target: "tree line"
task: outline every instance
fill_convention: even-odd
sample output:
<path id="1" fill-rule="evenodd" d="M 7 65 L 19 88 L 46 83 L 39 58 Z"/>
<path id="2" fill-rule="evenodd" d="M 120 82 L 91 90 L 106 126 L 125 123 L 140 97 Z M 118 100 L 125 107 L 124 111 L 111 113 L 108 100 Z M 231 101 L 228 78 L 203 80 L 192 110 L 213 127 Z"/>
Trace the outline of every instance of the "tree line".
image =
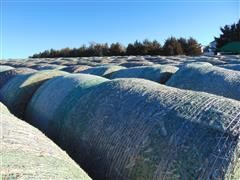
<path id="1" fill-rule="evenodd" d="M 44 58 L 67 57 L 80 57 L 103 56 L 113 56 L 136 55 L 163 55 L 168 56 L 181 55 L 196 56 L 202 53 L 201 49 L 201 45 L 197 41 L 197 40 L 191 37 L 187 39 L 185 38 L 180 38 L 178 39 L 174 37 L 169 37 L 165 42 L 163 46 L 156 40 L 151 41 L 147 39 L 143 41 L 136 41 L 133 43 L 129 43 L 126 47 L 119 42 L 113 43 L 109 45 L 106 43 L 91 43 L 89 46 L 83 45 L 81 47 L 72 49 L 68 48 L 57 50 L 52 49 L 42 52 L 35 54 L 30 58 Z"/>

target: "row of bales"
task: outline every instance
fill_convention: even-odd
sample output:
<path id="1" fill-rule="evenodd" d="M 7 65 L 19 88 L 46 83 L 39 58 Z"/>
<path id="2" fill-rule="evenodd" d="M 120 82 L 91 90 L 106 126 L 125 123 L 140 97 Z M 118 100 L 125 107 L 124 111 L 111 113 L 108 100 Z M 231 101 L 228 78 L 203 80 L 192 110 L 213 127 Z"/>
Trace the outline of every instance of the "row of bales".
<path id="1" fill-rule="evenodd" d="M 101 57 L 90 57 L 68 58 L 54 58 L 34 59 L 28 58 L 30 59 L 19 59 L 21 60 L 10 59 L 6 61 L 1 61 L 0 64 L 3 65 L 9 65 L 15 67 L 28 67 L 34 69 L 41 70 L 52 69 L 59 68 L 57 69 L 66 68 L 70 66 L 75 67 L 76 71 L 78 66 L 83 67 L 83 66 L 90 67 L 98 66 L 103 65 L 116 65 L 125 67 L 129 68 L 130 67 L 142 66 L 161 65 L 171 65 L 179 67 L 186 63 L 195 62 L 207 62 L 217 66 L 221 66 L 230 69 L 239 70 L 240 56 L 238 55 L 233 55 L 211 56 L 213 57 L 205 56 L 201 56 L 191 57 L 181 55 L 183 56 L 166 56 L 168 57 L 162 56 L 123 56 Z"/>
<path id="2" fill-rule="evenodd" d="M 10 169 L 2 169 L 4 176 L 13 175 L 35 177 L 48 177 L 54 179 L 61 176 L 70 179 L 85 179 L 90 178 L 66 156 L 60 155 L 67 158 L 68 166 L 49 161 L 42 161 L 41 167 L 46 168 L 45 174 L 38 170 L 36 162 L 40 160 L 23 156 L 23 160 L 19 161 L 21 154 L 28 151 L 38 153 L 55 149 L 62 152 L 56 145 L 51 142 L 54 148 L 47 144 L 51 140 L 70 155 L 91 178 L 96 179 L 209 179 L 240 179 L 240 71 L 231 70 L 204 62 L 185 64 L 181 66 L 165 65 L 154 65 L 127 67 L 116 65 L 105 65 L 90 67 L 86 65 L 71 65 L 61 68 L 52 68 L 52 70 L 33 69 L 29 66 L 14 68 L 9 67 L 10 63 L 0 67 L 0 99 L 18 119 L 12 116 L 8 119 L 4 114 L 2 118 L 7 125 L 2 127 L 14 133 L 8 138 L 7 131 L 3 136 L 3 141 L 7 142 L 7 147 L 18 148 L 19 143 L 29 144 L 27 148 L 21 148 L 21 153 L 15 151 L 8 153 L 9 149 L 5 147 L 3 156 L 7 157 L 3 163 Z M 31 170 L 34 174 L 24 172 L 32 162 Z M 75 174 L 68 170 L 74 165 Z M 37 140 L 32 147 L 28 141 Z M 20 167 L 14 170 L 9 164 Z M 47 137 L 41 134 L 35 127 L 42 131 Z M 60 154 L 52 150 L 51 155 Z M 45 140 L 46 144 L 42 143 L 38 138 Z M 10 121 L 11 117 L 15 121 L 10 125 Z M 1 104 L 2 109 L 6 110 L 5 106 Z M 15 142 L 11 145 L 8 139 Z M 13 159 L 17 155 L 19 159 Z"/>

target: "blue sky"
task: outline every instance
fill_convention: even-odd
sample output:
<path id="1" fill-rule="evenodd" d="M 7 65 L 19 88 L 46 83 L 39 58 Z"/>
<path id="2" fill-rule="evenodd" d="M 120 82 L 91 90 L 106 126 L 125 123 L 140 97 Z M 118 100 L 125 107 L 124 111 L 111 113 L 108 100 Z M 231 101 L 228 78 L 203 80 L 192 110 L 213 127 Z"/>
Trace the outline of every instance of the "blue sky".
<path id="1" fill-rule="evenodd" d="M 58 49 L 66 47 L 78 47 L 83 44 L 87 44 L 90 42 L 96 42 L 101 43 L 106 42 L 110 43 L 119 41 L 125 44 L 138 40 L 143 40 L 147 38 L 151 40 L 155 39 L 159 41 L 163 44 L 165 39 L 170 36 L 183 37 L 194 37 L 201 43 L 205 45 L 212 41 L 214 36 L 218 36 L 220 32 L 219 27 L 227 24 L 231 24 L 240 18 L 240 0 L 233 1 L 229 0 L 206 0 L 202 1 L 198 0 L 168 0 L 140 0 L 115 0 L 88 0 L 61 1 L 33 0 L 2 0 L 1 5 L 1 58 L 23 58 L 50 48 Z"/>

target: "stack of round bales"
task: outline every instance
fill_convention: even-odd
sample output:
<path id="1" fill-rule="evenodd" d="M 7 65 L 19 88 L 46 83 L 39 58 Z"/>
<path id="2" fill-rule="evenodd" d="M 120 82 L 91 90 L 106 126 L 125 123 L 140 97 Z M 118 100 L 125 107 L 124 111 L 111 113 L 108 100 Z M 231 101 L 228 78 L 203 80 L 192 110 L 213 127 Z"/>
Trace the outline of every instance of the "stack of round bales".
<path id="1" fill-rule="evenodd" d="M 184 177 L 184 179 L 240 179 L 239 168 L 239 157 L 240 153 L 239 149 L 240 107 L 240 102 L 233 100 L 204 93 L 177 89 L 169 87 L 150 81 L 142 79 L 130 79 L 118 79 L 104 82 L 88 90 L 83 95 L 77 96 L 78 93 L 82 94 L 81 90 L 75 92 L 74 106 L 64 110 L 59 109 L 59 119 L 51 127 L 55 126 L 59 128 L 58 136 L 55 140 L 59 145 L 69 152 L 74 159 L 95 179 L 179 179 Z M 39 106 L 35 105 L 39 111 L 44 105 Z"/>
<path id="2" fill-rule="evenodd" d="M 60 131 L 60 127 L 56 127 L 57 123 L 61 121 L 62 117 L 69 111 L 69 109 L 73 108 L 78 99 L 93 87 L 103 82 L 108 81 L 105 78 L 93 75 L 85 74 L 72 74 L 70 75 L 62 76 L 53 78 L 47 82 L 42 85 L 36 92 L 29 103 L 26 112 L 26 120 L 41 130 L 51 138 L 53 139 L 57 136 Z"/>
<path id="3" fill-rule="evenodd" d="M 164 84 L 178 69 L 178 68 L 174 66 L 162 65 L 157 65 L 153 66 L 147 66 L 135 67 L 126 69 L 122 69 L 118 71 L 112 73 L 112 74 L 110 77 L 110 79 L 121 78 L 141 78 L 146 79 Z"/>
<path id="4" fill-rule="evenodd" d="M 0 155 L 1 159 L 1 179 L 77 179 L 86 180 L 90 179 L 88 175 L 63 151 L 58 147 L 54 143 L 38 130 L 25 122 L 18 119 L 12 115 L 10 113 L 4 105 L 0 101 L 0 107 L 1 119 L 0 123 L 1 145 L 0 143 L 1 153 Z"/>
<path id="5" fill-rule="evenodd" d="M 21 74 L 17 75 L 8 81 L 0 90 L 0 100 L 8 107 L 10 111 L 16 115 L 17 117 L 22 118 L 24 117 L 26 107 L 31 98 L 34 93 L 45 81 L 57 76 L 69 74 L 66 72 L 55 70 L 46 70 L 44 71 L 40 71 L 35 73 L 25 74 Z"/>
<path id="6" fill-rule="evenodd" d="M 15 76 L 19 74 L 27 74 L 31 73 L 36 72 L 36 70 L 28 68 L 14 68 L 16 69 L 11 69 L 6 71 L 0 72 L 0 88 L 7 82 Z"/>
<path id="7" fill-rule="evenodd" d="M 15 68 L 10 66 L 4 65 L 0 65 L 0 72 L 8 71 L 9 70 L 13 69 Z"/>
<path id="8" fill-rule="evenodd" d="M 179 69 L 169 80 L 166 84 L 170 86 L 177 87 L 177 88 L 188 89 L 197 91 L 201 91 L 210 93 L 238 100 L 240 100 L 240 72 L 226 69 L 214 66 L 208 63 L 190 63 Z"/>
<path id="9" fill-rule="evenodd" d="M 124 67 L 120 66 L 108 65 L 104 65 L 106 66 L 101 66 L 89 68 L 85 70 L 79 72 L 79 73 L 90 74 L 94 75 L 101 76 L 108 78 L 110 77 L 112 73 L 122 69 L 127 69 Z"/>

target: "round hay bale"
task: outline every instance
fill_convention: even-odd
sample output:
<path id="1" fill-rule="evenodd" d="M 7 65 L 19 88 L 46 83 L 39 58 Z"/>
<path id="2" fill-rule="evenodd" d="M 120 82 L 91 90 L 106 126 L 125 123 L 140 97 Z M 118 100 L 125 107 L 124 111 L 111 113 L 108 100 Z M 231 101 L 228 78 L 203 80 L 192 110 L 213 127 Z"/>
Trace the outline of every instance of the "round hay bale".
<path id="1" fill-rule="evenodd" d="M 240 100 L 240 72 L 217 67 L 212 65 L 208 63 L 191 63 L 184 66 L 177 71 L 169 80 L 166 84 L 170 86 L 176 87 L 178 88 L 187 89 L 206 92 L 222 96 L 238 100 Z"/>
<path id="2" fill-rule="evenodd" d="M 65 66 L 60 65 L 48 64 L 37 64 L 29 67 L 37 70 L 62 70 L 60 69 L 67 67 Z"/>
<path id="3" fill-rule="evenodd" d="M 1 159 L 1 179 L 80 179 L 85 180 L 90 179 L 86 173 L 63 151 L 58 147 L 54 143 L 38 130 L 25 122 L 18 119 L 9 113 L 5 113 L 3 110 L 4 105 L 0 102 L 1 122 L 0 120 L 1 132 L 1 145 L 0 143 L 1 151 L 0 155 Z"/>
<path id="4" fill-rule="evenodd" d="M 0 65 L 6 65 L 7 61 L 5 60 L 0 60 Z"/>
<path id="5" fill-rule="evenodd" d="M 141 66 L 148 66 L 155 65 L 151 62 L 145 61 L 141 62 L 125 62 L 120 64 L 120 66 L 126 67 L 127 68 Z"/>
<path id="6" fill-rule="evenodd" d="M 91 88 L 103 82 L 107 81 L 107 79 L 98 76 L 85 74 L 72 74 L 70 75 L 62 76 L 54 78 L 43 84 L 36 92 L 29 103 L 26 112 L 26 117 L 25 115 L 26 120 L 41 130 L 47 135 L 51 138 L 58 136 L 59 130 L 55 128 L 56 122 L 54 121 L 59 121 L 63 115 L 67 113 L 68 109 L 72 108 L 74 106 L 74 102 L 87 91 Z"/>
<path id="7" fill-rule="evenodd" d="M 221 60 L 216 57 L 212 57 L 202 56 L 203 57 L 199 56 L 201 57 L 196 56 L 198 57 L 193 58 L 195 57 L 188 58 L 191 59 L 192 59 L 196 61 L 197 62 L 205 62 L 210 63 L 214 65 L 218 65 L 225 64 L 225 62 Z"/>
<path id="8" fill-rule="evenodd" d="M 105 65 L 106 66 L 101 66 L 89 68 L 85 70 L 79 72 L 79 73 L 90 74 L 100 76 L 106 77 L 106 78 L 110 77 L 113 72 L 123 69 L 127 69 L 126 68 L 121 66 L 117 66 Z"/>
<path id="9" fill-rule="evenodd" d="M 73 66 L 68 66 L 60 70 L 65 71 L 71 73 L 78 73 L 89 68 L 91 68 L 91 66 L 81 65 L 71 65 Z"/>
<path id="10" fill-rule="evenodd" d="M 146 79 L 164 84 L 178 69 L 177 67 L 165 65 L 157 65 L 155 66 L 147 66 L 135 67 L 126 69 L 122 69 L 118 71 L 112 73 L 112 74 L 110 77 L 110 79 L 121 78 L 141 78 Z"/>
<path id="11" fill-rule="evenodd" d="M 0 72 L 0 88 L 7 82 L 16 75 L 21 74 L 27 74 L 31 73 L 36 72 L 36 70 L 28 68 L 15 68 L 17 69 L 13 69 L 2 72 Z"/>
<path id="12" fill-rule="evenodd" d="M 239 132 L 240 124 L 240 102 L 233 100 L 205 93 L 177 89 L 159 84 L 154 82 L 142 79 L 132 79 L 119 79 L 105 82 L 91 89 L 85 95 L 80 97 L 74 107 L 62 116 L 58 123 L 62 126 L 59 137 L 56 141 L 63 149 L 67 150 L 76 161 L 95 179 L 180 179 L 184 176 L 184 179 L 227 179 L 231 176 L 239 178 L 239 173 L 233 169 L 239 166 L 240 146 Z"/>
<path id="13" fill-rule="evenodd" d="M 11 112 L 17 116 L 17 117 L 22 118 L 24 117 L 26 107 L 32 96 L 35 92 L 45 81 L 50 79 L 54 77 L 69 74 L 66 72 L 55 70 L 47 70 L 45 71 L 40 71 L 35 73 L 27 74 L 23 74 L 17 75 L 10 80 L 1 88 L 0 93 L 0 100 L 8 107 Z"/>
<path id="14" fill-rule="evenodd" d="M 4 65 L 0 65 L 0 72 L 8 71 L 9 70 L 13 69 L 15 68 L 10 66 Z"/>

